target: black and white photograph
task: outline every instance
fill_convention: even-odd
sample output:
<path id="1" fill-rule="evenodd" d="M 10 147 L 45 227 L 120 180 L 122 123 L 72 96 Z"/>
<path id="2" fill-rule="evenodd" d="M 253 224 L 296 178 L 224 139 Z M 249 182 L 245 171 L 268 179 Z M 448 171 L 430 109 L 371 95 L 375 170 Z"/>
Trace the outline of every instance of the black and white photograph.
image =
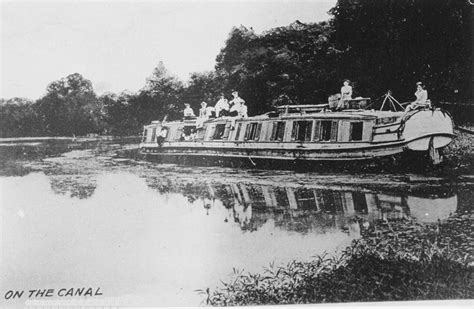
<path id="1" fill-rule="evenodd" d="M 113 308 L 263 306 L 425 306 L 473 308 L 474 295 L 474 0 L 294 0 L 16 1 L 0 0 L 0 308 Z"/>

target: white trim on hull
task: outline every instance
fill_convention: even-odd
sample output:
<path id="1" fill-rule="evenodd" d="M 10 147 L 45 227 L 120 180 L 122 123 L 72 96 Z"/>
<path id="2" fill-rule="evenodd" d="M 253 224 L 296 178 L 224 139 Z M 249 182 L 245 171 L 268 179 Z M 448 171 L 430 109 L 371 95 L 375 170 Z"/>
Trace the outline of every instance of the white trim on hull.
<path id="1" fill-rule="evenodd" d="M 381 145 L 367 145 L 358 149 L 350 148 L 315 149 L 305 148 L 289 148 L 279 149 L 254 147 L 250 148 L 236 147 L 222 147 L 200 146 L 191 147 L 177 146 L 158 148 L 148 148 L 148 151 L 143 151 L 144 154 L 159 156 L 161 155 L 168 156 L 207 156 L 216 157 L 220 156 L 230 158 L 251 158 L 266 159 L 289 160 L 326 161 L 368 160 L 383 157 L 392 156 L 403 152 L 405 147 L 405 142 L 402 141 L 389 144 Z"/>

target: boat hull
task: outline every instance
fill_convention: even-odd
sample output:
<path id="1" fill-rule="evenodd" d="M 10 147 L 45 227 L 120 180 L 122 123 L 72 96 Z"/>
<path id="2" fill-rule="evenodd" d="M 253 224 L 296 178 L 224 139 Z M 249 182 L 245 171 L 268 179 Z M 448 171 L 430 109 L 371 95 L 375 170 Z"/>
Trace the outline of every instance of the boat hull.
<path id="1" fill-rule="evenodd" d="M 269 160 L 286 165 L 282 162 L 307 162 L 311 164 L 319 162 L 331 162 L 371 160 L 394 157 L 403 153 L 432 154 L 431 162 L 439 163 L 441 159 L 439 149 L 447 146 L 454 139 L 451 116 L 439 109 L 426 109 L 406 113 L 398 112 L 357 111 L 353 112 L 282 115 L 276 118 L 261 116 L 244 119 L 218 119 L 207 121 L 194 137 L 187 133 L 197 128 L 193 122 L 153 123 L 145 128 L 143 142 L 140 146 L 141 153 L 147 157 L 173 162 L 188 161 L 192 162 L 203 161 L 241 160 L 253 162 Z M 158 140 L 158 132 L 164 136 Z"/>
<path id="2" fill-rule="evenodd" d="M 450 144 L 455 136 L 453 130 L 454 125 L 453 124 L 452 119 L 448 113 L 439 109 L 434 110 L 425 110 L 417 111 L 407 116 L 403 131 L 403 136 L 407 143 L 407 148 L 414 151 L 428 151 L 432 147 L 439 149 L 443 148 Z"/>
<path id="3" fill-rule="evenodd" d="M 364 143 L 357 147 L 353 145 L 322 145 L 318 144 L 308 145 L 279 145 L 275 143 L 273 146 L 256 143 L 243 143 L 239 144 L 221 143 L 218 145 L 212 145 L 212 143 L 187 142 L 171 145 L 164 145 L 161 147 L 141 147 L 141 153 L 151 156 L 176 156 L 199 157 L 243 158 L 253 160 L 253 159 L 270 160 L 293 161 L 297 160 L 304 161 L 339 161 L 362 160 L 368 160 L 376 158 L 392 156 L 404 152 L 405 143 L 402 140 L 397 142 L 373 145 L 372 144 Z"/>

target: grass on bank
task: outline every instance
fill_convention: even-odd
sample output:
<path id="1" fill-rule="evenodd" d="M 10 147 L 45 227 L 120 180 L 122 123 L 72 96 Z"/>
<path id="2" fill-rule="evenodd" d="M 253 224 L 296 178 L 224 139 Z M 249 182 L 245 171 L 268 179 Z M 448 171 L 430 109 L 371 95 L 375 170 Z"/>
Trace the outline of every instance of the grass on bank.
<path id="1" fill-rule="evenodd" d="M 474 135 L 464 132 L 457 130 L 455 131 L 456 137 L 450 145 L 443 150 L 445 157 L 447 167 L 465 170 L 468 172 L 474 172 Z"/>
<path id="2" fill-rule="evenodd" d="M 474 288 L 472 255 L 453 247 L 452 235 L 459 232 L 452 224 L 473 225 L 469 214 L 461 218 L 457 218 L 446 226 L 435 225 L 425 228 L 420 225 L 409 225 L 399 222 L 384 229 L 385 237 L 373 236 L 373 230 L 366 231 L 363 239 L 356 241 L 339 256 L 330 258 L 323 256 L 308 262 L 298 262 L 294 261 L 283 267 L 270 266 L 261 274 L 247 274 L 235 271 L 235 278 L 214 291 L 201 291 L 205 298 L 206 304 L 216 306 L 279 304 L 379 301 L 414 300 L 468 299 L 474 298 Z M 468 232 L 462 241 L 472 245 L 472 233 Z"/>

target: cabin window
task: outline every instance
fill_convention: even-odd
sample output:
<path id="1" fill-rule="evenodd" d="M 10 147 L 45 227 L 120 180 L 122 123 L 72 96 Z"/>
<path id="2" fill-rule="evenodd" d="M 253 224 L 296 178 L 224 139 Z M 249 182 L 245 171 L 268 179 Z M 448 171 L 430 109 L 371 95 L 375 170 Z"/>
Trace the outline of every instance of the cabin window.
<path id="1" fill-rule="evenodd" d="M 360 141 L 362 140 L 363 128 L 363 122 L 351 122 L 350 127 L 350 141 Z"/>
<path id="2" fill-rule="evenodd" d="M 270 139 L 272 141 L 283 141 L 285 130 L 286 122 L 282 121 L 277 121 L 279 122 L 273 122 L 272 131 Z"/>
<path id="3" fill-rule="evenodd" d="M 151 138 L 151 142 L 154 142 L 156 137 L 156 128 L 155 126 L 152 130 Z"/>
<path id="4" fill-rule="evenodd" d="M 155 140 L 155 135 L 158 136 L 163 137 L 161 138 L 165 139 L 170 136 L 170 131 L 168 127 L 161 127 L 159 134 L 156 134 L 156 128 L 154 128 L 153 133 L 153 138 L 151 139 Z"/>
<path id="5" fill-rule="evenodd" d="M 205 134 L 206 130 L 203 128 L 201 128 L 197 130 L 196 139 L 202 140 L 203 139 L 204 139 Z"/>
<path id="6" fill-rule="evenodd" d="M 226 126 L 226 124 L 217 124 L 215 128 L 214 134 L 213 135 L 213 139 L 216 140 L 222 140 L 225 132 Z"/>
<path id="7" fill-rule="evenodd" d="M 315 136 L 314 140 L 325 141 L 333 141 L 337 140 L 337 133 L 338 121 L 335 121 L 325 120 L 323 121 L 317 122 L 315 128 Z"/>
<path id="8" fill-rule="evenodd" d="M 180 141 L 187 141 L 194 140 L 196 137 L 196 126 L 185 126 L 179 130 L 181 131 Z"/>
<path id="9" fill-rule="evenodd" d="M 239 138 L 242 126 L 242 123 L 239 123 L 237 127 L 235 138 L 235 140 L 239 140 Z"/>
<path id="10" fill-rule="evenodd" d="M 262 124 L 260 123 L 254 122 L 256 123 L 249 123 L 246 128 L 245 136 L 245 140 L 258 140 L 260 133 Z"/>
<path id="11" fill-rule="evenodd" d="M 311 121 L 295 121 L 293 123 L 292 140 L 299 141 L 310 141 L 311 139 L 312 127 L 313 122 Z"/>
<path id="12" fill-rule="evenodd" d="M 191 135 L 189 134 L 195 133 L 196 129 L 196 126 L 185 126 L 183 129 L 183 133 L 186 135 Z"/>
<path id="13" fill-rule="evenodd" d="M 144 129 L 142 138 L 142 142 L 146 142 L 147 132 L 149 130 L 145 129 Z"/>

